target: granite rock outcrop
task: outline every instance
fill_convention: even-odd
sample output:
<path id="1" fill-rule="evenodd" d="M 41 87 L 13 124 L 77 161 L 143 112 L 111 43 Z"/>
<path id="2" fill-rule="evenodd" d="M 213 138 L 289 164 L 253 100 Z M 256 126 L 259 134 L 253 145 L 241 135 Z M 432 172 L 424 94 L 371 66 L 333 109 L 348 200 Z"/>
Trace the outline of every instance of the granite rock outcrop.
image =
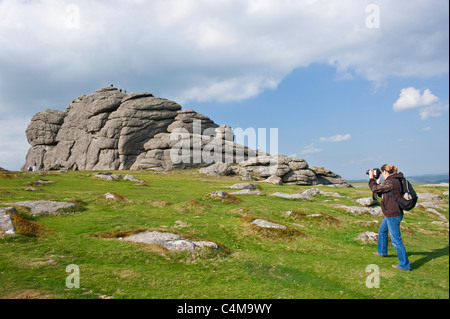
<path id="1" fill-rule="evenodd" d="M 226 169 L 224 175 L 237 174 L 248 180 L 252 179 L 274 181 L 278 184 L 316 185 L 321 184 L 348 186 L 345 180 L 338 175 L 325 168 L 310 167 L 305 160 L 281 155 L 268 154 L 248 148 L 234 142 L 234 130 L 225 124 L 220 126 L 208 117 L 193 110 L 183 109 L 174 101 L 154 96 L 150 93 L 134 93 L 126 94 L 113 87 L 104 87 L 88 95 L 82 95 L 74 100 L 62 111 L 48 109 L 35 115 L 26 130 L 26 134 L 30 147 L 22 171 L 36 164 L 38 170 L 166 170 L 190 168 L 211 168 L 214 172 L 214 164 L 227 164 L 221 170 Z"/>

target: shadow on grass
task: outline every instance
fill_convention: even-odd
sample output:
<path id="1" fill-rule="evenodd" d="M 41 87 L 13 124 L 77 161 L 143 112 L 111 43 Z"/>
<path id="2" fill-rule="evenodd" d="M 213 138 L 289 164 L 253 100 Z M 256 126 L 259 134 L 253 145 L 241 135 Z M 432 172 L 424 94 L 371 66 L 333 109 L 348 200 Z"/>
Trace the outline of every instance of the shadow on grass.
<path id="1" fill-rule="evenodd" d="M 411 263 L 411 267 L 413 270 L 416 269 L 420 268 L 422 266 L 426 263 L 436 258 L 443 256 L 448 256 L 449 254 L 449 246 L 444 247 L 439 249 L 435 249 L 429 252 L 408 252 L 408 255 L 423 255 L 423 257 Z"/>

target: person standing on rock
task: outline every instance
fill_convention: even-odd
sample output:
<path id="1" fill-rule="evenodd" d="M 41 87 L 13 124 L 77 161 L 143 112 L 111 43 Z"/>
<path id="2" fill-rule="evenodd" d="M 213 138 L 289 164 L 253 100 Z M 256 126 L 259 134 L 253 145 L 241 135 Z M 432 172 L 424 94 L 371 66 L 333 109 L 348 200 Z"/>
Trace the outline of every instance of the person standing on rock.
<path id="1" fill-rule="evenodd" d="M 382 197 L 381 204 L 382 211 L 385 217 L 379 228 L 378 247 L 378 251 L 373 254 L 382 257 L 386 256 L 388 251 L 388 234 L 390 235 L 392 244 L 396 249 L 400 265 L 392 265 L 393 268 L 405 270 L 411 270 L 410 263 L 407 256 L 406 250 L 402 241 L 400 229 L 400 223 L 403 218 L 403 211 L 396 202 L 395 199 L 387 194 L 391 191 L 397 199 L 401 194 L 400 186 L 396 179 L 402 178 L 403 174 L 398 172 L 397 166 L 389 164 L 384 164 L 381 168 L 381 173 L 385 180 L 384 182 L 380 183 L 380 177 L 377 181 L 374 177 L 373 169 L 369 171 L 369 186 L 374 194 L 375 193 Z"/>
<path id="2" fill-rule="evenodd" d="M 34 161 L 33 167 L 33 171 L 36 171 L 37 165 L 36 161 L 35 163 Z"/>

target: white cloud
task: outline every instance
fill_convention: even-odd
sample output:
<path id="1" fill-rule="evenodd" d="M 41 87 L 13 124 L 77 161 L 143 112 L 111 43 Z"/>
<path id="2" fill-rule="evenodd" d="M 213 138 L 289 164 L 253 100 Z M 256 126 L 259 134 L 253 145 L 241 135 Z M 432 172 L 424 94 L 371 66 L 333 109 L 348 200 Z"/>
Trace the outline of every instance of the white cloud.
<path id="1" fill-rule="evenodd" d="M 314 143 L 311 143 L 311 144 L 307 146 L 297 154 L 301 155 L 310 154 L 319 153 L 323 151 L 322 149 L 318 148 L 315 147 Z"/>
<path id="2" fill-rule="evenodd" d="M 321 137 L 319 138 L 319 142 L 339 142 L 346 141 L 351 139 L 351 135 L 349 134 L 345 134 L 343 135 L 339 134 L 334 136 L 328 137 Z"/>
<path id="3" fill-rule="evenodd" d="M 439 117 L 443 115 L 445 111 L 449 111 L 449 105 L 443 105 L 439 103 L 424 108 L 420 110 L 420 116 L 422 120 L 426 119 L 430 117 Z"/>
<path id="4" fill-rule="evenodd" d="M 298 153 L 290 155 L 293 157 L 306 155 L 311 154 L 319 153 L 323 152 L 323 149 L 315 146 L 315 142 L 310 142 L 312 143 L 308 145 L 303 148 L 304 149 L 298 152 Z M 321 137 L 317 140 L 315 141 L 322 142 L 340 142 L 352 139 L 350 134 L 346 134 L 342 135 L 343 134 L 338 134 L 338 135 L 327 137 Z"/>
<path id="5" fill-rule="evenodd" d="M 413 87 L 409 87 L 401 90 L 400 95 L 398 99 L 393 106 L 393 110 L 397 112 L 409 109 L 425 107 L 426 106 L 430 106 L 438 102 L 439 102 L 439 98 L 436 96 L 428 89 L 422 91 Z"/>
<path id="6" fill-rule="evenodd" d="M 435 95 L 428 89 L 420 90 L 413 87 L 409 87 L 401 90 L 400 95 L 398 99 L 393 105 L 393 110 L 398 112 L 410 109 L 419 109 L 420 118 L 424 120 L 430 117 L 439 117 L 443 115 L 445 111 L 449 110 L 449 105 L 444 105 L 440 102 L 439 98 Z"/>
<path id="7" fill-rule="evenodd" d="M 224 102 L 232 100 L 243 100 L 257 95 L 266 89 L 275 89 L 279 83 L 280 80 L 262 77 L 258 78 L 246 77 L 234 78 L 214 81 L 213 83 L 207 83 L 208 81 L 204 83 L 199 82 L 197 86 L 193 87 L 179 93 L 179 95 L 174 97 L 175 101 L 182 103 L 187 100 L 205 101 L 216 100 L 220 102 Z"/>
<path id="8" fill-rule="evenodd" d="M 36 104 L 30 115 L 43 108 L 35 102 L 51 96 L 53 103 L 69 86 L 78 93 L 84 93 L 112 82 L 120 82 L 136 90 L 151 90 L 161 96 L 177 99 L 181 102 L 189 100 L 206 101 L 238 101 L 258 95 L 264 90 L 276 88 L 286 75 L 296 69 L 315 63 L 327 63 L 333 66 L 342 77 L 361 76 L 378 84 L 389 76 L 431 76 L 448 73 L 448 2 L 440 0 L 413 1 L 401 0 L 393 1 L 381 0 L 376 3 L 380 9 L 380 28 L 371 29 L 366 26 L 367 13 L 366 8 L 370 2 L 357 0 L 304 1 L 234 0 L 208 0 L 100 1 L 79 0 L 75 2 L 52 0 L 28 1 L 4 0 L 0 2 L 0 67 L 0 113 L 29 109 Z"/>

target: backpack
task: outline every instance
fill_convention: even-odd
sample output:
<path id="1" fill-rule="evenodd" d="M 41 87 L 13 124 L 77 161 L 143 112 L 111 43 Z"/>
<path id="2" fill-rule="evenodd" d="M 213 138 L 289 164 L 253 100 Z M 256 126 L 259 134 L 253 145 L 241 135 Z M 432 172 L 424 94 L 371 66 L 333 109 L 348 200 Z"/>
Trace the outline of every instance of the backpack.
<path id="1" fill-rule="evenodd" d="M 401 193 L 401 197 L 397 199 L 391 191 L 387 194 L 392 197 L 397 203 L 399 207 L 403 210 L 409 211 L 415 207 L 417 203 L 418 197 L 412 186 L 409 181 L 405 178 L 403 177 L 404 178 L 399 178 L 397 179 L 400 187 Z"/>

